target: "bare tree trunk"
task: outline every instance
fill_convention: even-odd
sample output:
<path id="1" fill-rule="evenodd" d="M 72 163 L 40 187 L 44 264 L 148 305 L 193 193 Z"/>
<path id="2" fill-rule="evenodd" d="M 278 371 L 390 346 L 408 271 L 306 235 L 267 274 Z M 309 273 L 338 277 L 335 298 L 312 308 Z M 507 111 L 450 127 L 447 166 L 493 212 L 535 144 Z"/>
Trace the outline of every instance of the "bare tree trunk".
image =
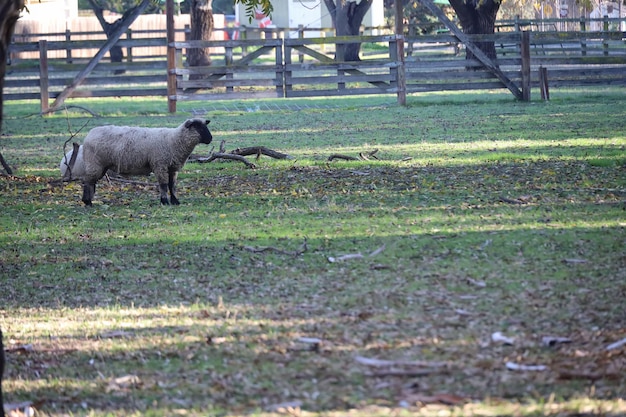
<path id="1" fill-rule="evenodd" d="M 19 17 L 20 12 L 24 6 L 24 0 L 4 0 L 0 6 L 0 131 L 2 126 L 3 110 L 3 97 L 2 92 L 4 84 L 4 79 L 6 72 L 6 66 L 9 47 L 16 23 Z M 0 162 L 7 174 L 12 175 L 12 170 L 0 152 Z M 2 406 L 1 385 L 1 373 L 0 376 L 0 406 Z"/>
<path id="2" fill-rule="evenodd" d="M 495 24 L 496 18 L 500 5 L 500 1 L 490 0 L 449 0 L 451 5 L 457 14 L 464 34 L 470 35 L 475 34 L 493 34 L 495 29 Z M 477 42 L 476 46 L 488 57 L 495 60 L 497 56 L 494 42 Z M 474 59 L 473 53 L 467 48 L 466 55 L 466 59 Z"/>
<path id="3" fill-rule="evenodd" d="M 144 0 L 136 6 L 125 11 L 121 18 L 118 19 L 112 23 L 107 22 L 104 18 L 103 12 L 103 8 L 98 5 L 95 0 L 88 0 L 108 39 L 110 38 L 119 26 L 123 24 L 128 16 L 134 13 L 137 8 L 145 9 L 150 5 L 150 1 Z M 111 62 L 121 63 L 123 59 L 123 51 L 120 46 L 114 45 L 109 51 Z M 114 74 L 122 74 L 126 72 L 122 69 L 117 69 Z"/>
<path id="4" fill-rule="evenodd" d="M 190 40 L 202 40 L 209 41 L 214 27 L 214 22 L 212 8 L 212 0 L 192 0 L 190 6 Z M 187 55 L 187 61 L 190 67 L 199 66 L 211 66 L 210 48 L 189 48 Z M 190 79 L 192 80 L 206 78 L 206 75 L 191 74 Z"/>
<path id="5" fill-rule="evenodd" d="M 358 36 L 360 33 L 360 28 L 365 15 L 372 5 L 373 0 L 362 0 L 359 4 L 355 1 L 329 0 L 323 0 L 331 16 L 333 24 L 335 28 L 337 36 Z M 350 44 L 337 44 L 336 59 L 340 61 L 360 61 L 359 53 L 361 45 L 358 43 Z"/>

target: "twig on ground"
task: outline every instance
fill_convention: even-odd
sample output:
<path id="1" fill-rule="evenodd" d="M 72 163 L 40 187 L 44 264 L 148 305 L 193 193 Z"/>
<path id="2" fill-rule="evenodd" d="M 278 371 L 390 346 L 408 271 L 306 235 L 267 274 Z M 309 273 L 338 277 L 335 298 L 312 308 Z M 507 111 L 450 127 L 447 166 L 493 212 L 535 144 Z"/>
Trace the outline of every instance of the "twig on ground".
<path id="1" fill-rule="evenodd" d="M 332 154 L 328 157 L 328 161 L 332 161 L 336 159 L 349 160 L 358 160 L 358 158 L 356 157 L 346 155 L 338 154 Z"/>
<path id="2" fill-rule="evenodd" d="M 259 159 L 261 155 L 265 155 L 271 157 L 275 159 L 293 159 L 293 157 L 287 154 L 282 153 L 262 146 L 253 146 L 255 147 L 238 148 L 230 152 L 231 154 L 236 155 L 245 156 L 256 155 L 256 159 Z"/>
<path id="3" fill-rule="evenodd" d="M 446 367 L 448 364 L 445 362 L 413 361 L 395 360 L 386 360 L 373 358 L 369 358 L 361 356 L 356 356 L 355 359 L 360 364 L 373 367 L 388 367 L 392 366 L 399 367 L 414 367 L 431 368 L 435 368 Z"/>
<path id="4" fill-rule="evenodd" d="M 328 157 L 328 161 L 333 161 L 334 159 L 351 160 L 370 160 L 370 158 L 379 160 L 379 158 L 375 155 L 378 151 L 378 149 L 374 149 L 374 150 L 367 152 L 361 152 L 359 153 L 359 157 L 355 157 L 347 155 L 341 154 L 332 154 Z"/>
<path id="5" fill-rule="evenodd" d="M 330 256 L 327 258 L 330 263 L 355 259 L 362 259 L 366 257 L 359 252 L 359 253 L 346 254 L 341 256 L 335 257 Z M 384 250 L 386 246 L 382 244 L 382 246 L 376 249 L 369 254 L 368 257 L 373 257 L 379 254 Z"/>
<path id="6" fill-rule="evenodd" d="M 252 163 L 246 160 L 243 156 L 239 155 L 235 155 L 228 153 L 221 153 L 213 153 L 208 157 L 199 157 L 193 160 L 193 161 L 201 163 L 208 163 L 213 161 L 217 159 L 225 159 L 238 161 L 244 163 L 247 167 L 252 168 L 256 168 L 255 164 Z"/>
<path id="7" fill-rule="evenodd" d="M 274 252 L 286 255 L 293 256 L 298 256 L 306 252 L 308 249 L 306 238 L 304 242 L 299 249 L 295 251 L 290 251 L 278 248 L 272 246 L 260 247 L 244 246 L 243 248 L 248 251 L 255 253 Z"/>
<path id="8" fill-rule="evenodd" d="M 386 377 L 390 376 L 413 377 L 427 376 L 436 372 L 436 370 L 432 369 L 419 368 L 421 369 L 398 369 L 378 370 L 365 373 L 366 376 L 375 377 Z"/>
<path id="9" fill-rule="evenodd" d="M 503 202 L 510 204 L 515 204 L 520 205 L 525 204 L 527 203 L 519 199 L 513 199 L 502 196 L 500 196 L 499 199 L 502 203 Z"/>
<path id="10" fill-rule="evenodd" d="M 203 157 L 196 155 L 191 155 L 188 161 L 202 163 L 208 163 L 218 159 L 236 160 L 243 163 L 250 168 L 257 168 L 254 164 L 248 161 L 244 158 L 245 156 L 256 155 L 256 159 L 258 160 L 262 154 L 277 159 L 295 159 L 291 156 L 262 146 L 257 146 L 242 148 L 238 148 L 229 152 L 225 152 L 225 141 L 221 141 L 220 148 L 218 152 L 211 151 L 207 157 Z"/>
<path id="11" fill-rule="evenodd" d="M 606 350 L 610 350 L 617 349 L 625 345 L 626 345 L 626 338 L 622 339 L 621 340 L 611 344 L 606 347 Z"/>

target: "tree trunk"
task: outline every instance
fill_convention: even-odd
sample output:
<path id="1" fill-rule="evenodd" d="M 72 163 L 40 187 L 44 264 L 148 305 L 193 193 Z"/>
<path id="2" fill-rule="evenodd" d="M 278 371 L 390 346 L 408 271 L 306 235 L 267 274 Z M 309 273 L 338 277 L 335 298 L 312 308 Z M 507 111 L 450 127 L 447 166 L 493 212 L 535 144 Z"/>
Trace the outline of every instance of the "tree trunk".
<path id="1" fill-rule="evenodd" d="M 212 0 L 192 0 L 190 6 L 190 40 L 200 40 L 209 41 L 214 27 L 214 22 L 212 8 Z M 210 48 L 189 48 L 187 54 L 187 60 L 189 67 L 202 66 L 211 66 Z M 205 79 L 208 75 L 191 74 L 190 80 Z"/>
<path id="2" fill-rule="evenodd" d="M 126 17 L 129 11 L 128 9 L 121 18 L 112 23 L 107 22 L 104 18 L 104 10 L 93 0 L 89 0 L 89 3 L 100 24 L 105 35 L 107 35 L 107 39 L 111 39 L 111 35 L 124 19 Z M 121 62 L 124 58 L 124 53 L 121 47 L 114 45 L 109 52 L 111 58 L 111 62 Z M 115 70 L 115 74 L 124 74 L 125 70 L 119 69 Z M 130 11 L 134 10 L 137 7 L 133 7 Z"/>
<path id="3" fill-rule="evenodd" d="M 360 35 L 360 27 L 365 15 L 372 5 L 373 0 L 362 0 L 359 4 L 355 1 L 329 0 L 324 0 L 336 31 L 336 36 L 356 36 Z M 342 44 L 337 43 L 336 58 L 335 59 L 339 61 L 360 61 L 359 53 L 361 47 L 360 43 Z"/>
<path id="4" fill-rule="evenodd" d="M 4 0 L 0 8 L 0 131 L 2 126 L 3 110 L 3 96 L 2 92 L 4 84 L 4 79 L 6 72 L 6 66 L 9 47 L 14 30 L 15 25 L 19 17 L 20 12 L 24 6 L 24 0 Z M 12 170 L 0 152 L 0 162 L 8 175 L 12 175 Z M 0 407 L 2 406 L 1 385 L 1 374 L 0 377 Z"/>
<path id="5" fill-rule="evenodd" d="M 477 34 L 493 34 L 495 29 L 495 24 L 496 18 L 500 5 L 500 1 L 490 0 L 449 0 L 459 19 L 463 32 L 468 35 Z M 488 57 L 495 60 L 497 56 L 494 42 L 477 42 L 476 46 Z M 466 50 L 466 59 L 475 59 L 472 51 Z"/>

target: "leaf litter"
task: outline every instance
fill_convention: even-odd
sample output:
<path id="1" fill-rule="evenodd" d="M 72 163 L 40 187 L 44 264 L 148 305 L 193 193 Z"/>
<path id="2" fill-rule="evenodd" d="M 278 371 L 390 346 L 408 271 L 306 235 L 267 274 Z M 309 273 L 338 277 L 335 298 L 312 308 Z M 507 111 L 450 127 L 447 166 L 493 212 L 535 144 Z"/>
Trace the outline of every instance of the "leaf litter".
<path id="1" fill-rule="evenodd" d="M 176 409 L 191 415 L 223 414 L 242 415 L 264 410 L 295 415 L 304 411 L 327 413 L 402 407 L 412 412 L 449 410 L 488 402 L 519 404 L 585 397 L 616 402 L 626 387 L 624 292 L 623 224 L 622 194 L 589 189 L 619 189 L 621 168 L 588 168 L 582 161 L 558 159 L 451 166 L 431 164 L 392 165 L 261 167 L 254 172 L 238 173 L 216 165 L 210 175 L 190 175 L 181 182 L 181 193 L 191 201 L 177 212 L 163 210 L 137 198 L 149 188 L 103 184 L 98 190 L 104 204 L 88 216 L 74 205 L 75 190 L 38 192 L 45 180 L 2 180 L 4 189 L 18 190 L 7 201 L 6 212 L 11 218 L 11 245 L 3 248 L 1 268 L 9 294 L 2 324 L 17 340 L 14 351 L 7 350 L 9 365 L 4 397 L 29 401 L 48 415 L 79 414 L 86 408 L 96 415 L 154 409 L 157 415 L 172 415 Z M 328 262 L 346 255 L 362 255 L 342 262 Z M 62 215 L 67 231 L 53 228 Z M 371 248 L 384 248 L 370 264 Z M 53 205 L 57 191 L 68 197 Z M 495 342 L 490 337 L 499 331 L 501 338 Z"/>

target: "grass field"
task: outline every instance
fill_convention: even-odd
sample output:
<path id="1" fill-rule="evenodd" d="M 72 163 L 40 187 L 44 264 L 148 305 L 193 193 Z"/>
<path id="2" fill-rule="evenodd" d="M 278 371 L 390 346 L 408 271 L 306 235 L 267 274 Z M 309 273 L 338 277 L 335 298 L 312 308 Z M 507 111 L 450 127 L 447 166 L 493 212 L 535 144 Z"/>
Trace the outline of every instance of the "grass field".
<path id="1" fill-rule="evenodd" d="M 0 326 L 5 333 L 8 367 L 3 386 L 7 403 L 26 402 L 43 415 L 130 416 L 278 415 L 361 416 L 384 415 L 616 415 L 626 413 L 626 347 L 606 349 L 626 337 L 626 101 L 623 89 L 554 91 L 550 102 L 519 103 L 504 92 L 410 96 L 404 109 L 386 97 L 288 101 L 305 110 L 264 110 L 264 105 L 282 102 L 179 103 L 177 115 L 167 114 L 164 99 L 84 100 L 73 102 L 98 114 L 96 118 L 76 107 L 42 118 L 35 102 L 7 102 L 0 150 L 15 170 L 15 177 L 0 176 Z M 58 167 L 65 143 L 73 133 L 79 142 L 90 128 L 105 124 L 173 127 L 210 104 L 211 131 L 216 149 L 224 139 L 226 149 L 261 145 L 294 156 L 284 161 L 261 157 L 252 170 L 237 162 L 188 163 L 179 177 L 179 207 L 160 207 L 153 179 L 137 178 L 135 183 L 100 180 L 92 209 L 82 207 L 80 184 L 60 185 Z M 328 161 L 330 154 L 357 155 L 377 149 L 378 160 Z M 213 146 L 199 145 L 194 153 L 207 155 Z"/>

